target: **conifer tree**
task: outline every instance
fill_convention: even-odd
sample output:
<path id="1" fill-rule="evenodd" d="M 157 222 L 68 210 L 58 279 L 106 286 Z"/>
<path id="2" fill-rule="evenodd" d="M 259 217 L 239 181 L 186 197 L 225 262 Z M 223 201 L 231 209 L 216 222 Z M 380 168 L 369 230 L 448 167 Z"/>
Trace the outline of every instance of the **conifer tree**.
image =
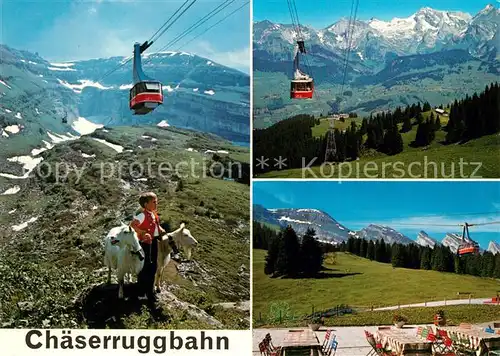
<path id="1" fill-rule="evenodd" d="M 309 228 L 306 232 L 302 239 L 301 250 L 300 249 L 301 259 L 301 271 L 307 276 L 313 276 L 320 272 L 322 267 L 323 261 L 323 252 L 319 242 L 316 240 L 315 236 L 316 234 L 314 230 Z"/>
<path id="2" fill-rule="evenodd" d="M 275 271 L 279 275 L 291 276 L 292 277 L 297 275 L 300 269 L 298 261 L 300 261 L 300 247 L 298 239 L 296 233 L 291 226 L 289 226 L 283 230 L 283 239 L 282 246 L 279 252 L 276 262 L 275 267 Z"/>
<path id="3" fill-rule="evenodd" d="M 368 250 L 368 241 L 364 239 L 361 240 L 360 251 L 360 257 L 367 258 Z"/>
<path id="4" fill-rule="evenodd" d="M 275 238 L 271 240 L 269 246 L 267 255 L 265 261 L 265 266 L 264 270 L 265 274 L 271 275 L 275 273 L 276 269 L 276 263 L 281 249 L 282 247 L 283 235 L 281 231 Z"/>
<path id="5" fill-rule="evenodd" d="M 428 247 L 424 247 L 422 251 L 420 267 L 420 269 L 426 270 L 430 270 L 431 268 L 431 258 L 432 250 Z"/>
<path id="6" fill-rule="evenodd" d="M 412 127 L 411 118 L 409 116 L 405 115 L 403 122 L 403 124 L 401 132 L 404 133 L 410 131 L 411 131 Z"/>
<path id="7" fill-rule="evenodd" d="M 437 131 L 441 130 L 441 124 L 440 117 L 438 114 L 435 121 L 435 130 Z"/>
<path id="8" fill-rule="evenodd" d="M 397 243 L 393 243 L 392 246 L 391 260 L 393 268 L 394 267 L 405 267 L 405 265 L 404 246 L 401 245 Z"/>
<path id="9" fill-rule="evenodd" d="M 497 253 L 495 256 L 495 261 L 494 274 L 494 278 L 500 278 L 500 253 Z"/>
<path id="10" fill-rule="evenodd" d="M 422 112 L 418 112 L 416 116 L 416 123 L 419 124 L 423 123 L 424 119 L 422 114 L 420 113 Z"/>
<path id="11" fill-rule="evenodd" d="M 368 243 L 367 254 L 367 258 L 371 260 L 374 260 L 375 258 L 375 245 L 373 241 L 371 239 Z"/>

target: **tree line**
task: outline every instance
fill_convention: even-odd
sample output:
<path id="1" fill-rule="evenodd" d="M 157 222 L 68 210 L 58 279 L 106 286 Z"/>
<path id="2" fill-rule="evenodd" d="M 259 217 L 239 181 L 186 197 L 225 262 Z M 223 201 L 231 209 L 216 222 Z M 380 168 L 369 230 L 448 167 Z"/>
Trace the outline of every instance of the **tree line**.
<path id="1" fill-rule="evenodd" d="M 353 121 L 346 130 L 334 129 L 335 133 L 336 154 L 332 161 L 340 162 L 354 160 L 374 150 L 389 155 L 394 155 L 403 151 L 404 145 L 402 134 L 410 131 L 417 125 L 415 140 L 409 144 L 413 147 L 424 147 L 429 145 L 435 140 L 437 131 L 442 130 L 446 131 L 446 143 L 457 142 L 495 133 L 500 131 L 500 96 L 498 84 L 494 83 L 487 87 L 483 93 L 467 96 L 464 100 L 456 101 L 447 107 L 450 112 L 448 124 L 443 128 L 439 114 L 432 112 L 432 108 L 428 102 L 409 105 L 403 108 L 398 106 L 394 111 L 380 112 L 363 119 L 360 125 Z M 254 131 L 254 150 L 256 159 L 262 157 L 269 158 L 267 165 L 259 165 L 257 160 L 256 171 L 260 173 L 276 169 L 273 159 L 281 157 L 286 158 L 286 168 L 303 168 L 303 162 L 308 163 L 315 159 L 314 163 L 318 165 L 324 162 L 327 143 L 328 133 L 320 137 L 313 137 L 312 128 L 321 122 L 312 115 L 298 115 L 282 121 L 268 128 Z M 422 113 L 431 112 L 425 119 Z"/>
<path id="2" fill-rule="evenodd" d="M 397 243 L 389 244 L 382 239 L 375 241 L 351 237 L 337 246 L 321 244 L 314 239 L 315 234 L 313 230 L 307 230 L 306 239 L 302 238 L 302 246 L 306 240 L 305 248 L 301 248 L 298 237 L 291 227 L 280 231 L 274 230 L 254 220 L 253 229 L 253 247 L 269 250 L 266 260 L 266 273 L 279 275 L 298 274 L 305 269 L 301 266 L 296 271 L 294 266 L 285 267 L 285 261 L 302 261 L 302 265 L 310 262 L 314 269 L 306 271 L 310 274 L 319 272 L 321 267 L 318 249 L 310 247 L 314 244 L 311 240 L 312 237 L 316 244 L 321 250 L 321 263 L 325 253 L 332 251 L 348 252 L 364 258 L 383 263 L 389 263 L 396 268 L 405 268 L 440 271 L 484 277 L 500 278 L 500 253 L 495 255 L 487 251 L 479 255 L 470 255 L 459 257 L 446 246 L 438 244 L 433 248 L 428 246 L 424 247 L 414 243 L 406 245 Z M 301 259 L 299 255 L 310 256 Z M 281 253 L 281 260 L 277 260 Z M 316 251 L 316 255 L 311 251 Z"/>
<path id="3" fill-rule="evenodd" d="M 273 239 L 277 238 L 279 231 L 270 228 L 264 224 L 262 224 L 257 221 L 253 221 L 253 248 L 258 249 L 263 249 L 268 250 L 270 243 Z"/>
<path id="4" fill-rule="evenodd" d="M 339 245 L 338 250 L 344 252 L 349 252 L 358 256 L 383 263 L 390 263 L 394 267 L 428 270 L 432 270 L 442 272 L 450 272 L 460 274 L 466 274 L 483 277 L 500 278 L 500 254 L 493 255 L 492 253 L 487 251 L 482 254 L 474 255 L 458 256 L 454 253 L 446 246 L 438 244 L 433 248 L 427 246 L 425 247 L 412 243 L 406 245 L 397 243 L 387 244 L 382 238 L 376 241 L 361 239 L 350 237 L 347 242 L 343 242 Z"/>
<path id="5" fill-rule="evenodd" d="M 479 94 L 475 93 L 471 96 L 467 95 L 465 99 L 459 101 L 455 100 L 451 106 L 449 120 L 446 129 L 447 133 L 446 140 L 449 143 L 461 142 L 480 137 L 485 135 L 494 134 L 500 131 L 500 93 L 498 83 L 494 83 L 484 89 L 486 90 Z"/>
<path id="6" fill-rule="evenodd" d="M 323 262 L 323 251 L 321 243 L 316 240 L 314 229 L 308 229 L 304 235 L 299 238 L 294 229 L 290 225 L 278 232 L 256 222 L 254 222 L 253 233 L 254 248 L 267 248 L 267 253 L 264 272 L 275 277 L 314 277 L 321 271 Z"/>
<path id="7" fill-rule="evenodd" d="M 257 161 L 256 171 L 261 173 L 276 169 L 274 159 L 286 158 L 286 168 L 301 168 L 303 158 L 308 162 L 318 156 L 325 150 L 322 146 L 322 140 L 315 139 L 312 135 L 312 127 L 319 124 L 320 120 L 310 115 L 298 115 L 289 119 L 281 121 L 270 127 L 265 129 L 256 129 L 253 133 L 253 146 L 254 156 Z M 260 165 L 258 163 L 261 158 L 269 160 Z"/>

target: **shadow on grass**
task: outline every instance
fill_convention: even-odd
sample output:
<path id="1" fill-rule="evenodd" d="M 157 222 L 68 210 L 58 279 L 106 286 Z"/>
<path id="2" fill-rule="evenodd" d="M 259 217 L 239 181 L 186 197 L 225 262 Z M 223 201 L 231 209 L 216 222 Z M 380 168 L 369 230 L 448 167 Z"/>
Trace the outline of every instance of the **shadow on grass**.
<path id="1" fill-rule="evenodd" d="M 167 321 L 168 317 L 163 314 L 161 310 L 154 305 L 154 303 L 149 303 L 147 299 L 139 299 L 139 291 L 136 284 L 124 284 L 124 299 L 118 299 L 118 284 L 103 284 L 92 286 L 83 291 L 78 297 L 75 306 L 79 320 L 90 328 L 97 328 L 101 329 L 105 328 L 120 329 L 125 328 L 122 318 L 134 314 L 141 314 L 144 305 L 148 308 L 151 316 L 152 321 Z"/>

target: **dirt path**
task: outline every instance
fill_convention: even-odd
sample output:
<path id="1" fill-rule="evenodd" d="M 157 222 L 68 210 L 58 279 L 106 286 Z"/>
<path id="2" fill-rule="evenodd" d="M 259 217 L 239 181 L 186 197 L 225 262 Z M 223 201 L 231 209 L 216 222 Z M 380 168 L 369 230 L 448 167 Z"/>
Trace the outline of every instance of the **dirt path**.
<path id="1" fill-rule="evenodd" d="M 470 305 L 468 304 L 481 305 L 490 302 L 491 304 L 491 298 L 487 299 L 483 298 L 478 298 L 476 299 L 466 299 L 454 300 L 436 301 L 423 303 L 409 304 L 397 306 L 383 307 L 374 309 L 374 311 L 395 310 L 399 308 L 420 307 L 434 307 L 454 305 Z"/>

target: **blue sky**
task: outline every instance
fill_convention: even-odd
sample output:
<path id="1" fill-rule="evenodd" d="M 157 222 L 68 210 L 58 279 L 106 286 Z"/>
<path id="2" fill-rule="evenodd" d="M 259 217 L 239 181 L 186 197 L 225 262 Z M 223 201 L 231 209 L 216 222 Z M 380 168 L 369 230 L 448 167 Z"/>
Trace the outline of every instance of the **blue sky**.
<path id="1" fill-rule="evenodd" d="M 2 14 L 0 38 L 2 43 L 17 49 L 23 49 L 38 53 L 48 61 L 60 61 L 132 55 L 134 41 L 143 42 L 153 35 L 185 0 L 3 0 L 0 6 Z M 249 72 L 250 5 L 249 4 L 182 49 L 211 59 L 218 63 Z M 198 0 L 148 51 L 158 50 L 217 6 L 224 0 Z M 179 46 L 244 4 L 247 0 L 235 0 L 232 4 L 178 43 Z"/>
<path id="2" fill-rule="evenodd" d="M 461 233 L 461 227 L 439 227 L 430 225 L 446 225 L 460 224 L 464 222 L 473 223 L 500 221 L 500 184 L 496 182 L 468 182 L 464 181 L 442 182 L 404 182 L 400 181 L 384 182 L 361 181 L 355 182 L 299 182 L 295 181 L 283 182 L 253 182 L 253 203 L 262 205 L 267 208 L 309 208 L 318 209 L 326 212 L 340 223 L 353 230 L 359 230 L 371 223 L 389 225 L 414 240 L 420 230 L 424 230 L 432 237 L 440 241 L 447 232 Z M 500 242 L 500 224 L 470 227 L 471 238 L 480 243 L 481 247 L 486 248 L 491 240 Z M 427 226 L 409 226 L 413 223 L 429 225 Z M 483 214 L 483 213 L 498 212 L 495 214 Z"/>
<path id="3" fill-rule="evenodd" d="M 383 20 L 389 20 L 395 17 L 408 17 L 423 7 L 430 7 L 438 10 L 457 11 L 467 12 L 474 15 L 489 4 L 498 6 L 498 0 L 409 0 L 399 1 L 377 0 L 359 0 L 358 14 L 357 18 L 363 20 L 368 20 L 373 17 Z M 352 0 L 295 0 L 300 23 L 303 25 L 309 25 L 315 28 L 325 28 L 343 17 L 350 17 Z M 291 19 L 286 0 L 254 0 L 253 5 L 254 21 L 268 20 L 280 23 L 291 23 Z"/>

